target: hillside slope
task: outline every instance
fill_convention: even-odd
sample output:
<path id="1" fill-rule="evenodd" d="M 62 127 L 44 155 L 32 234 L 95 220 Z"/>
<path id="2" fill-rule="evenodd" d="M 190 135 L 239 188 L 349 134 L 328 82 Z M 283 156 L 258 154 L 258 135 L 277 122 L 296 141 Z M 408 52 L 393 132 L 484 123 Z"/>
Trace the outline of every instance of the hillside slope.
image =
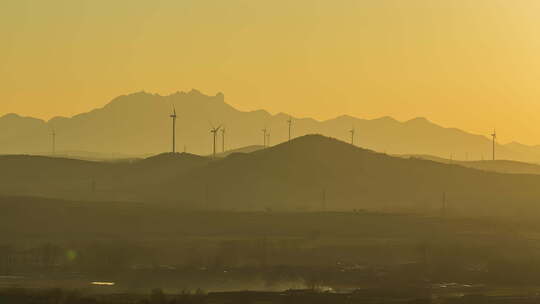
<path id="1" fill-rule="evenodd" d="M 303 210 L 343 209 L 402 210 L 413 212 L 439 212 L 441 207 L 441 196 L 446 193 L 449 208 L 459 212 L 473 212 L 479 214 L 521 212 L 523 208 L 536 208 L 536 201 L 540 196 L 540 176 L 533 175 L 501 174 L 419 159 L 403 159 L 355 147 L 343 142 L 318 135 L 308 135 L 274 147 L 247 154 L 235 154 L 220 161 L 212 162 L 187 176 L 180 176 L 166 185 L 160 185 L 155 194 L 159 191 L 163 200 L 178 198 L 205 208 L 220 209 L 260 209 L 269 208 Z"/>
<path id="2" fill-rule="evenodd" d="M 415 158 L 405 159 L 362 149 L 337 140 L 319 135 L 307 135 L 276 146 L 249 153 L 236 153 L 224 158 L 215 160 L 185 153 L 165 154 L 139 161 L 115 163 L 107 162 L 98 162 L 26 156 L 12 156 L 0 157 L 0 167 L 5 168 L 0 175 L 0 195 L 25 195 L 97 201 L 141 201 L 173 204 L 196 209 L 246 210 L 344 210 L 361 209 L 415 212 L 438 214 L 441 209 L 443 192 L 447 199 L 448 212 L 468 214 L 513 214 L 537 210 L 537 202 L 540 197 L 540 176 L 527 174 L 503 174 Z"/>
<path id="3" fill-rule="evenodd" d="M 401 155 L 401 157 L 423 159 L 448 164 L 454 164 L 469 168 L 502 173 L 517 174 L 533 174 L 540 175 L 540 165 L 531 163 L 507 160 L 490 160 L 468 161 L 464 161 L 448 159 L 426 155 Z"/>

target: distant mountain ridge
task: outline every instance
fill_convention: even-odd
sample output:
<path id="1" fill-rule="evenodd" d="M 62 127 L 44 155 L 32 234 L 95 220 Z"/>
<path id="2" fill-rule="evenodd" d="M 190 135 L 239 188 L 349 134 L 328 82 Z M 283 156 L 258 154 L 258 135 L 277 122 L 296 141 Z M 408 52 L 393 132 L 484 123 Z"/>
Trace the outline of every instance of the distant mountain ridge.
<path id="1" fill-rule="evenodd" d="M 141 92 L 117 97 L 103 107 L 68 118 L 56 117 L 48 121 L 11 114 L 0 117 L 0 154 L 35 154 L 48 155 L 52 150 L 52 130 L 56 130 L 56 149 L 60 155 L 67 151 L 79 151 L 83 154 L 127 155 L 135 157 L 171 151 L 171 122 L 169 116 L 174 105 L 178 113 L 177 128 L 177 150 L 204 155 L 210 154 L 212 150 L 211 125 L 224 125 L 227 130 L 225 144 L 227 150 L 263 144 L 262 127 L 269 129 L 272 145 L 287 141 L 288 127 L 286 121 L 290 115 L 283 113 L 273 115 L 264 110 L 240 111 L 227 104 L 221 92 L 212 97 L 194 90 L 187 92 L 179 92 L 165 96 Z M 311 118 L 293 118 L 292 137 L 316 133 L 348 141 L 350 135 L 348 131 L 353 126 L 356 130 L 355 143 L 366 148 L 390 154 L 407 154 L 430 155 L 446 158 L 477 160 L 491 158 L 491 140 L 485 136 L 472 134 L 455 128 L 445 128 L 435 124 L 424 118 L 417 118 L 403 122 L 387 117 L 369 120 L 344 115 L 321 122 Z M 516 143 L 496 146 L 497 158 L 540 163 L 540 146 L 528 146 Z M 216 149 L 221 153 L 221 136 Z"/>

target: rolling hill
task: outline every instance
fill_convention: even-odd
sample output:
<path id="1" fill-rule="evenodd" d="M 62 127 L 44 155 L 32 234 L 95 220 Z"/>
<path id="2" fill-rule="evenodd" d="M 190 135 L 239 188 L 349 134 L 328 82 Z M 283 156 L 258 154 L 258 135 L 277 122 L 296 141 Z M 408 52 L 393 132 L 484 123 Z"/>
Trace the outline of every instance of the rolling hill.
<path id="1" fill-rule="evenodd" d="M 185 153 L 167 154 L 131 162 L 97 162 L 29 156 L 0 156 L 0 167 L 5 168 L 0 175 L 0 195 L 20 196 L 26 195 L 68 199 L 104 201 L 140 201 L 173 204 L 186 208 L 224 210 L 291 210 L 306 211 L 367 209 L 377 211 L 399 211 L 438 214 L 441 209 L 441 196 L 446 192 L 448 212 L 464 214 L 488 214 L 507 215 L 530 212 L 538 209 L 537 202 L 540 197 L 540 176 L 527 174 L 502 174 L 420 159 L 395 157 L 356 147 L 341 141 L 319 135 L 307 135 L 279 145 L 250 153 L 235 153 L 217 160 Z"/>
<path id="2" fill-rule="evenodd" d="M 249 153 L 264 149 L 266 147 L 262 145 L 250 145 L 252 146 L 248 146 L 230 150 L 225 151 L 225 152 L 218 153 L 217 152 L 216 157 L 226 157 L 232 154 L 237 153 Z"/>
<path id="3" fill-rule="evenodd" d="M 403 155 L 400 157 L 411 158 L 415 158 L 429 160 L 442 163 L 459 165 L 465 167 L 494 172 L 514 174 L 540 174 L 540 165 L 536 164 L 509 160 L 493 160 L 467 161 L 463 161 L 443 158 L 427 155 Z"/>

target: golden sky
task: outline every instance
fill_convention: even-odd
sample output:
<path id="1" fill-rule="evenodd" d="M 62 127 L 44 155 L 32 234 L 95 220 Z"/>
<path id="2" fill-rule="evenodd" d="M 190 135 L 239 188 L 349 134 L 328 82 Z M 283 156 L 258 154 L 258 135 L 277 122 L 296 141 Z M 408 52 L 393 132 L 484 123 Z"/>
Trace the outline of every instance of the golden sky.
<path id="1" fill-rule="evenodd" d="M 0 115 L 11 112 L 48 119 L 57 115 L 68 116 L 102 106 L 115 96 L 142 90 L 164 94 L 195 88 L 207 94 L 224 93 L 227 102 L 242 110 L 266 109 L 273 113 L 283 112 L 323 119 L 345 114 L 366 118 L 389 116 L 402 120 L 423 116 L 443 126 L 456 127 L 476 133 L 487 134 L 496 126 L 502 142 L 515 140 L 530 144 L 540 144 L 538 116 L 540 109 L 540 0 L 154 0 L 1 0 L 0 8 Z"/>

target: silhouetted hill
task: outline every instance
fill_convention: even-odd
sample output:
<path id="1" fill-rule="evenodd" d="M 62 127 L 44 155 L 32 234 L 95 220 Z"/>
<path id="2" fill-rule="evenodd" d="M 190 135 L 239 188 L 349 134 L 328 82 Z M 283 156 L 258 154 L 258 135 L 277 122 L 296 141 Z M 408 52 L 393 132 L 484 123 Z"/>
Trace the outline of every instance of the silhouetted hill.
<path id="1" fill-rule="evenodd" d="M 463 214 L 513 214 L 536 210 L 540 191 L 537 186 L 540 182 L 540 175 L 502 174 L 420 159 L 395 157 L 356 147 L 344 142 L 319 135 L 307 135 L 276 146 L 249 153 L 234 153 L 222 159 L 215 160 L 188 154 L 164 154 L 140 161 L 116 163 L 102 163 L 28 156 L 0 157 L 0 165 L 8 170 L 3 171 L 0 195 L 35 195 L 51 197 L 114 201 L 125 200 L 175 204 L 188 208 L 204 209 L 241 210 L 345 210 L 360 209 L 430 213 L 440 213 L 442 194 L 446 193 L 449 212 Z"/>
<path id="2" fill-rule="evenodd" d="M 205 165 L 209 160 L 205 157 L 184 153 L 167 153 L 145 159 L 116 162 L 105 162 L 89 161 L 52 157 L 20 155 L 9 156 L 0 156 L 0 166 L 3 170 L 0 174 L 0 193 L 4 194 L 42 196 L 59 198 L 93 200 L 136 200 L 140 198 L 131 190 L 140 187 L 146 188 L 152 185 L 161 183 L 198 167 Z"/>
<path id="3" fill-rule="evenodd" d="M 129 183 L 133 183 L 137 181 L 145 187 L 149 184 L 159 184 L 177 176 L 189 173 L 190 171 L 206 165 L 210 160 L 209 158 L 187 153 L 165 153 L 136 162 L 128 169 L 126 174 L 129 178 Z"/>
<path id="4" fill-rule="evenodd" d="M 168 165 L 172 163 L 180 163 L 185 164 L 183 163 L 200 162 L 205 162 L 209 159 L 206 157 L 188 153 L 181 152 L 183 153 L 164 153 L 149 157 L 138 162 L 139 165 L 149 166 L 153 166 L 161 164 L 166 164 Z"/>
<path id="5" fill-rule="evenodd" d="M 0 156 L 0 168 L 2 168 L 0 175 L 0 193 L 6 193 L 10 194 L 55 197 L 63 198 L 78 197 L 82 195 L 89 195 L 96 179 L 108 184 L 115 183 L 123 171 L 127 168 L 127 164 L 88 161 L 51 157 L 20 155 L 14 156 Z"/>
<path id="6" fill-rule="evenodd" d="M 273 115 L 263 110 L 243 112 L 235 109 L 226 103 L 223 94 L 219 93 L 214 96 L 207 96 L 196 90 L 188 92 L 179 92 L 166 96 L 141 92 L 117 97 L 104 107 L 68 118 L 59 116 L 47 122 L 38 119 L 21 117 L 11 113 L 0 118 L 0 154 L 49 154 L 52 148 L 51 132 L 56 129 L 57 154 L 71 156 L 70 151 L 88 151 L 83 154 L 110 155 L 126 155 L 130 158 L 156 154 L 170 151 L 171 133 L 171 123 L 169 115 L 174 104 L 178 112 L 177 129 L 177 149 L 206 156 L 212 152 L 212 138 L 209 130 L 211 125 L 223 124 L 227 129 L 226 145 L 231 149 L 263 144 L 261 128 L 269 128 L 272 143 L 286 142 L 288 131 L 286 121 L 289 116 L 284 113 Z M 422 117 L 402 122 L 389 117 L 367 120 L 344 115 L 331 120 L 319 121 L 309 118 L 293 118 L 292 137 L 319 133 L 349 142 L 349 129 L 353 126 L 357 129 L 356 143 L 362 147 L 391 154 L 424 154 L 447 158 L 452 154 L 454 159 L 479 160 L 491 156 L 491 140 L 485 136 L 470 134 L 458 129 L 441 127 Z M 540 147 L 512 143 L 507 145 L 497 145 L 497 158 L 540 163 Z"/>
<path id="7" fill-rule="evenodd" d="M 521 207 L 534 205 L 540 193 L 535 186 L 540 180 L 540 176 L 528 175 L 511 175 L 494 173 L 418 159 L 403 159 L 355 147 L 343 142 L 318 135 L 308 135 L 284 144 L 247 154 L 234 154 L 221 161 L 213 162 L 190 175 L 181 177 L 168 185 L 169 189 L 158 188 L 164 199 L 174 199 L 166 193 L 182 193 L 183 200 L 207 208 L 229 209 L 234 208 L 261 210 L 265 208 L 297 210 L 346 209 L 365 208 L 379 210 L 399 210 L 440 212 L 442 193 L 446 192 L 451 208 L 457 212 L 500 213 L 512 204 L 512 209 L 519 212 Z"/>
<path id="8" fill-rule="evenodd" d="M 462 161 L 442 158 L 433 156 L 425 155 L 405 155 L 401 157 L 407 157 L 423 159 L 438 162 L 449 164 L 454 164 L 464 166 L 464 167 L 477 169 L 502 173 L 519 174 L 540 174 L 540 165 L 530 163 L 506 160 L 500 160 L 466 161 Z"/>
<path id="9" fill-rule="evenodd" d="M 265 148 L 264 146 L 260 145 L 250 145 L 252 146 L 248 146 L 236 149 L 228 150 L 224 152 L 218 153 L 217 152 L 216 157 L 226 157 L 232 154 L 237 153 L 249 153 L 257 151 Z"/>

